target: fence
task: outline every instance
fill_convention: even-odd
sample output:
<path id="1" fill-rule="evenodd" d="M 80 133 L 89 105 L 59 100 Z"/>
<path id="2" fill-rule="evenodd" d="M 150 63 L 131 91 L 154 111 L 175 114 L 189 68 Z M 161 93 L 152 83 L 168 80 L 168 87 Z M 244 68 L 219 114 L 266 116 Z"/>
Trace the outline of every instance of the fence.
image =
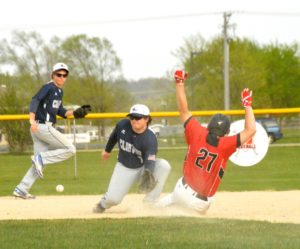
<path id="1" fill-rule="evenodd" d="M 85 119 L 75 120 L 71 118 L 67 119 L 58 118 L 57 126 L 55 127 L 75 142 L 77 149 L 87 150 L 96 149 L 101 149 L 104 147 L 110 133 L 119 119 L 126 117 L 127 113 L 89 113 Z M 179 112 L 152 112 L 151 115 L 153 119 L 151 126 L 152 129 L 157 135 L 160 148 L 179 146 L 185 146 L 185 143 L 183 135 L 183 127 L 179 120 Z M 300 143 L 300 108 L 280 108 L 278 109 L 260 109 L 254 110 L 255 115 L 257 118 L 264 117 L 270 117 L 275 119 L 281 128 L 283 134 L 283 138 L 275 142 L 280 143 Z M 244 118 L 244 110 L 212 110 L 210 111 L 193 111 L 192 114 L 199 119 L 200 122 L 205 124 L 209 122 L 210 117 L 216 113 L 222 113 L 230 116 L 232 121 Z M 8 122 L 13 121 L 28 122 L 29 116 L 28 114 L 24 114 L 20 115 L 0 115 L 0 122 Z M 8 151 L 7 145 L 5 142 L 5 134 L 2 134 L 0 129 L 0 151 Z M 32 150 L 30 143 L 27 149 Z"/>

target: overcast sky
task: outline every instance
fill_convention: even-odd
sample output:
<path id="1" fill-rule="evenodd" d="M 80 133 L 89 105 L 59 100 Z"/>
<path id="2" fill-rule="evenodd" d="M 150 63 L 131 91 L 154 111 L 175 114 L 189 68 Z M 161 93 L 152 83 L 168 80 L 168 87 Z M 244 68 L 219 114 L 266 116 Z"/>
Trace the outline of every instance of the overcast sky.
<path id="1" fill-rule="evenodd" d="M 294 0 L 242 0 L 162 0 L 83 0 L 64 1 L 58 0 L 10 0 L 1 2 L 0 29 L 0 39 L 5 38 L 10 39 L 12 30 L 37 31 L 46 41 L 55 35 L 63 38 L 75 34 L 86 34 L 90 37 L 96 36 L 101 38 L 105 37 L 110 40 L 118 56 L 122 61 L 122 67 L 125 78 L 134 80 L 147 77 L 161 77 L 178 66 L 178 59 L 171 54 L 183 45 L 185 39 L 192 35 L 199 33 L 208 40 L 222 33 L 223 12 L 233 12 L 229 23 L 235 25 L 235 36 L 250 38 L 262 44 L 274 42 L 290 44 L 294 42 L 300 42 L 300 1 Z"/>

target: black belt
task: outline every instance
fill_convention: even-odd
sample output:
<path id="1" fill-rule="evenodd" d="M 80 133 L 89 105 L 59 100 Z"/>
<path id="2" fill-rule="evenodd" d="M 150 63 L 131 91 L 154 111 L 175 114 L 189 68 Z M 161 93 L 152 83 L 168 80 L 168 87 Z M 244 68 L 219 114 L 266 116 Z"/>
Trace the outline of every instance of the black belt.
<path id="1" fill-rule="evenodd" d="M 198 193 L 197 192 L 197 196 L 196 194 L 195 197 L 200 199 L 204 201 L 207 201 L 209 199 L 207 197 L 202 195 Z M 185 185 L 189 186 L 190 187 L 185 181 L 184 177 L 182 177 L 182 184 Z"/>
<path id="2" fill-rule="evenodd" d="M 54 123 L 46 121 L 38 120 L 35 121 L 40 124 L 44 124 L 53 123 L 50 125 L 54 127 L 56 125 Z"/>

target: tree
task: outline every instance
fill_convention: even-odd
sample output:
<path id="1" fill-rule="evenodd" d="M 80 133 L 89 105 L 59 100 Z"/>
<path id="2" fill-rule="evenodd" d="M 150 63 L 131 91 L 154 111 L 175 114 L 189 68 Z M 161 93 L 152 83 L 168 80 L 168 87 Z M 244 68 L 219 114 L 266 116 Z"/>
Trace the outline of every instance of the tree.
<path id="1" fill-rule="evenodd" d="M 0 114 L 27 114 L 28 112 L 26 97 L 22 96 L 22 92 L 16 90 L 16 86 L 12 82 L 17 79 L 11 77 L 7 75 L 0 75 L 2 82 L 5 82 L 6 87 L 0 91 Z M 6 135 L 7 143 L 8 141 L 10 151 L 15 152 L 21 152 L 25 150 L 30 143 L 32 145 L 29 130 L 29 125 L 28 121 L 7 121 L 3 122 L 0 122 L 0 128 L 2 133 Z"/>
<path id="2" fill-rule="evenodd" d="M 295 44 L 291 46 L 274 44 L 264 46 L 264 50 L 266 71 L 267 76 L 266 77 L 267 84 L 263 90 L 268 92 L 271 102 L 269 107 L 281 108 L 296 107 L 300 107 L 300 100 L 299 96 L 300 88 L 300 71 L 299 46 Z"/>
<path id="3" fill-rule="evenodd" d="M 47 73 L 47 69 L 49 69 L 45 67 L 45 56 L 44 58 L 46 47 L 44 41 L 39 34 L 35 32 L 31 32 L 27 33 L 18 31 L 14 31 L 12 34 L 12 39 L 10 43 L 7 39 L 2 40 L 0 43 L 1 56 L 0 63 L 5 65 L 9 65 L 12 69 L 15 75 L 31 75 L 34 82 L 42 82 L 46 80 Z"/>
<path id="4" fill-rule="evenodd" d="M 61 47 L 64 53 L 64 60 L 69 64 L 73 71 L 73 74 L 83 78 L 88 78 L 92 77 L 97 78 L 99 82 L 104 82 L 115 79 L 120 78 L 121 74 L 121 61 L 117 56 L 110 41 L 105 38 L 101 39 L 97 37 L 90 38 L 85 35 L 75 35 L 68 38 L 62 42 Z"/>
<path id="5" fill-rule="evenodd" d="M 126 89 L 121 87 L 121 63 L 115 52 L 111 43 L 105 38 L 102 39 L 95 37 L 90 38 L 85 35 L 76 35 L 68 38 L 61 43 L 61 49 L 64 55 L 64 60 L 70 67 L 70 80 L 66 88 L 66 97 L 69 102 L 82 104 L 91 103 L 94 112 L 101 112 L 118 111 L 122 110 L 128 101 L 130 101 L 130 95 Z M 104 132 L 105 120 L 98 120 L 94 122 L 101 128 L 99 133 L 103 137 L 105 136 Z M 115 81 L 119 81 L 119 84 L 114 84 Z"/>
<path id="6" fill-rule="evenodd" d="M 254 91 L 255 101 L 255 108 L 295 107 L 299 105 L 300 98 L 295 95 L 299 92 L 299 57 L 298 55 L 299 47 L 295 45 L 290 46 L 282 45 L 261 46 L 255 42 L 248 39 L 241 39 L 237 38 L 230 41 L 230 70 L 229 74 L 230 78 L 230 93 L 231 109 L 240 109 L 240 91 L 245 87 L 249 87 Z M 194 37 L 189 41 L 185 41 L 184 46 L 177 51 L 178 57 L 182 59 L 182 63 L 187 71 L 192 72 L 190 79 L 186 82 L 188 91 L 189 103 L 190 107 L 192 97 L 194 97 L 194 110 L 201 109 L 223 109 L 224 104 L 223 55 L 223 37 L 217 37 L 206 43 L 200 36 L 198 43 Z M 202 46 L 197 46 L 192 44 L 202 44 Z M 193 85 L 192 89 L 189 85 Z"/>
<path id="7" fill-rule="evenodd" d="M 59 61 L 64 62 L 70 67 L 70 76 L 66 86 L 64 104 L 74 105 L 74 103 L 81 105 L 88 103 L 93 106 L 93 112 L 103 112 L 119 110 L 125 106 L 119 103 L 126 103 L 131 97 L 126 88 L 122 88 L 120 83 L 117 87 L 113 85 L 116 80 L 126 82 L 122 78 L 121 63 L 112 47 L 112 44 L 106 39 L 94 38 L 90 38 L 85 35 L 72 36 L 62 40 L 57 37 L 53 37 L 47 45 L 37 32 L 31 32 L 27 33 L 18 31 L 13 31 L 11 42 L 5 39 L 0 42 L 0 64 L 5 68 L 9 68 L 8 74 L 14 74 L 10 90 L 15 91 L 16 97 L 9 100 L 17 102 L 15 103 L 9 102 L 17 108 L 22 95 L 22 104 L 28 106 L 31 98 L 41 86 L 43 84 L 49 81 L 53 65 Z M 28 133 L 28 130 L 11 128 L 18 132 Z M 23 109 L 21 109 L 15 113 L 23 113 Z M 101 125 L 104 122 L 100 121 Z"/>

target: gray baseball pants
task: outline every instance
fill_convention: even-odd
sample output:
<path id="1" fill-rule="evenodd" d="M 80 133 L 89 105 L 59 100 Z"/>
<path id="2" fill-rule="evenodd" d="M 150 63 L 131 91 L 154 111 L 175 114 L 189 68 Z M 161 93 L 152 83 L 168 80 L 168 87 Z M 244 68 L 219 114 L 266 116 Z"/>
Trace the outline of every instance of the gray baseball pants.
<path id="1" fill-rule="evenodd" d="M 64 135 L 58 131 L 51 125 L 42 124 L 38 124 L 38 129 L 35 133 L 30 130 L 33 141 L 34 156 L 40 154 L 43 162 L 43 169 L 46 165 L 55 163 L 60 162 L 67 159 L 72 156 L 76 153 L 76 149 L 72 143 L 66 139 Z M 27 172 L 17 187 L 23 192 L 28 193 L 30 189 L 38 177 L 35 170 L 35 167 L 32 165 Z"/>
<path id="2" fill-rule="evenodd" d="M 140 181 L 142 174 L 144 170 L 144 166 L 136 169 L 131 169 L 126 167 L 119 162 L 117 162 L 114 169 L 109 185 L 108 190 L 102 198 L 100 202 L 102 207 L 107 209 L 115 205 L 120 204 L 123 199 L 130 189 L 134 183 L 138 183 Z M 154 171 L 153 173 L 158 182 L 155 188 L 144 197 L 144 202 L 155 202 L 159 197 L 163 189 L 166 180 L 171 169 L 170 164 L 166 160 L 157 158 L 156 161 Z"/>

